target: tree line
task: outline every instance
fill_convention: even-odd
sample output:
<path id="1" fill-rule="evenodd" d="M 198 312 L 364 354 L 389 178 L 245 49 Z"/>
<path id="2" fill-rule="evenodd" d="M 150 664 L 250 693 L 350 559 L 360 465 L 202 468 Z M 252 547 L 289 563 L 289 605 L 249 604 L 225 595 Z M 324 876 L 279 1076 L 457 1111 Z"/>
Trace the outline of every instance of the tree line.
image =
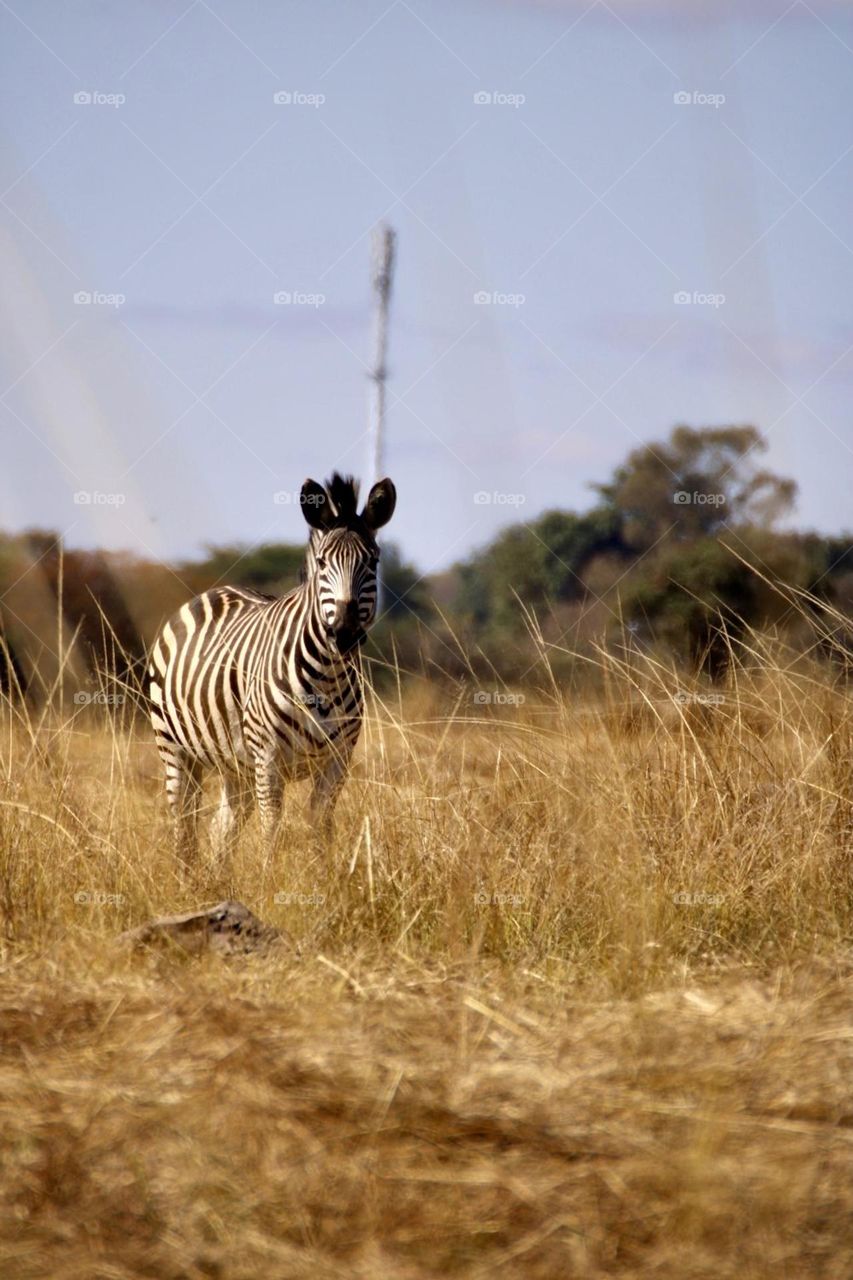
<path id="1" fill-rule="evenodd" d="M 823 601 L 839 615 L 849 615 L 853 601 L 853 536 L 827 537 L 789 527 L 798 487 L 761 466 L 767 443 L 752 425 L 696 428 L 679 425 L 662 441 L 636 447 L 606 482 L 593 485 L 593 505 L 584 512 L 556 509 L 505 528 L 486 546 L 440 574 L 422 576 L 392 544 L 384 546 L 382 611 L 366 652 L 377 682 L 398 670 L 455 678 L 493 673 L 506 680 L 523 680 L 543 649 L 550 652 L 558 672 L 604 638 L 657 651 L 668 660 L 718 679 L 746 628 L 774 627 L 807 646 L 802 610 L 791 607 L 792 591 L 817 609 Z M 50 695 L 61 671 L 80 687 L 105 674 L 125 684 L 138 678 L 147 648 L 165 618 L 191 596 L 226 581 L 278 595 L 298 582 L 305 547 L 281 543 L 209 546 L 199 557 L 167 566 L 127 553 L 67 549 L 54 531 L 0 535 L 0 690 L 37 699 Z M 848 644 L 844 633 L 835 651 Z"/>

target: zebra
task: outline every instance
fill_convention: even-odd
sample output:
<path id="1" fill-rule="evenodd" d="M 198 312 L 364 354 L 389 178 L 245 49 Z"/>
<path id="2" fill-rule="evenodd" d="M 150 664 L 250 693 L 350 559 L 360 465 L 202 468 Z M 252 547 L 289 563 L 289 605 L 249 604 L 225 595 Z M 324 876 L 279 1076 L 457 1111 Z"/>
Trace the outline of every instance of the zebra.
<path id="1" fill-rule="evenodd" d="M 196 858 L 202 781 L 206 770 L 213 768 L 221 779 L 221 798 L 209 831 L 218 862 L 231 858 L 240 829 L 251 811 L 253 789 L 268 857 L 274 844 L 285 781 L 311 778 L 311 819 L 321 839 L 330 837 L 334 810 L 362 726 L 363 696 L 360 647 L 376 614 L 379 549 L 374 535 L 393 517 L 397 489 L 388 477 L 375 483 L 360 514 L 358 482 L 335 472 L 325 487 L 310 478 L 301 487 L 300 504 L 310 530 L 301 583 L 278 599 L 243 587 L 215 587 L 183 605 L 163 626 L 150 653 L 147 689 L 155 740 L 163 764 L 179 865 L 189 869 Z"/>

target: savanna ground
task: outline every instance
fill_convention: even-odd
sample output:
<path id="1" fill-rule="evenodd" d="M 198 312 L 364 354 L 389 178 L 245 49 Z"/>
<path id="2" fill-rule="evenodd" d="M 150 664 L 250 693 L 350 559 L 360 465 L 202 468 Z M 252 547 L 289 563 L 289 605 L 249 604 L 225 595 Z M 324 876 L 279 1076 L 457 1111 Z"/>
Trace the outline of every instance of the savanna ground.
<path id="1" fill-rule="evenodd" d="M 14 1278 L 416 1280 L 428 1277 L 850 1277 L 853 1273 L 853 956 L 851 930 L 853 712 L 849 692 L 827 668 L 756 649 L 711 700 L 648 661 L 628 667 L 603 655 L 590 692 L 527 691 L 526 701 L 476 701 L 471 687 L 455 698 L 422 685 L 375 697 L 330 853 L 309 852 L 301 786 L 291 789 L 278 856 L 266 866 L 252 825 L 228 874 L 204 864 L 191 884 L 175 874 L 157 761 L 144 724 L 118 712 L 66 704 L 64 715 L 5 708 L 0 751 L 3 947 L 0 975 L 0 1274 Z M 233 959 L 119 949 L 114 936 L 140 921 L 231 896 L 291 933 L 299 948 Z"/>

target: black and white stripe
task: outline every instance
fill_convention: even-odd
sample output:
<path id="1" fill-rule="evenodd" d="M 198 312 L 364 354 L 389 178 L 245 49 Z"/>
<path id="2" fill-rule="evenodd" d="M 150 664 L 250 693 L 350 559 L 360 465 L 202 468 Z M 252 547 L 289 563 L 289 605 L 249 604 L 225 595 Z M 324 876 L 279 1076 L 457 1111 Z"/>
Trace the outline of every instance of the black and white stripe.
<path id="1" fill-rule="evenodd" d="M 166 774 L 167 795 L 175 822 L 178 857 L 189 863 L 195 851 L 202 776 L 213 767 L 222 777 L 221 803 L 212 823 L 213 844 L 220 856 L 228 854 L 256 795 L 264 835 L 271 841 L 275 833 L 284 782 L 308 777 L 313 781 L 312 811 L 325 832 L 360 732 L 363 711 L 360 648 L 376 612 L 378 550 L 374 533 L 391 519 L 396 501 L 395 487 L 388 478 L 375 484 L 361 513 L 357 512 L 358 484 L 335 474 L 326 488 L 310 480 L 303 485 L 300 504 L 311 529 L 302 584 L 278 600 L 240 587 L 214 588 L 184 605 L 164 626 L 152 650 L 148 669 L 151 718 Z"/>

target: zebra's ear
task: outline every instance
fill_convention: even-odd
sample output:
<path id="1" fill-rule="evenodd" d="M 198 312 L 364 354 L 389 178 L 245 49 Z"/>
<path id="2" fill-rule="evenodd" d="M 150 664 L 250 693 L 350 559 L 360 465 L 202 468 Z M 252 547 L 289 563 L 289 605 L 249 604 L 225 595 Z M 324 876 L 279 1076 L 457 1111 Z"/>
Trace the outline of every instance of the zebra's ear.
<path id="1" fill-rule="evenodd" d="M 396 490 L 394 484 L 388 477 L 377 482 L 372 488 L 361 516 L 372 533 L 389 522 L 394 512 L 396 503 Z"/>
<path id="2" fill-rule="evenodd" d="M 301 489 L 300 502 L 306 522 L 313 528 L 325 528 L 333 517 L 329 499 L 325 488 L 312 479 L 306 479 Z"/>

